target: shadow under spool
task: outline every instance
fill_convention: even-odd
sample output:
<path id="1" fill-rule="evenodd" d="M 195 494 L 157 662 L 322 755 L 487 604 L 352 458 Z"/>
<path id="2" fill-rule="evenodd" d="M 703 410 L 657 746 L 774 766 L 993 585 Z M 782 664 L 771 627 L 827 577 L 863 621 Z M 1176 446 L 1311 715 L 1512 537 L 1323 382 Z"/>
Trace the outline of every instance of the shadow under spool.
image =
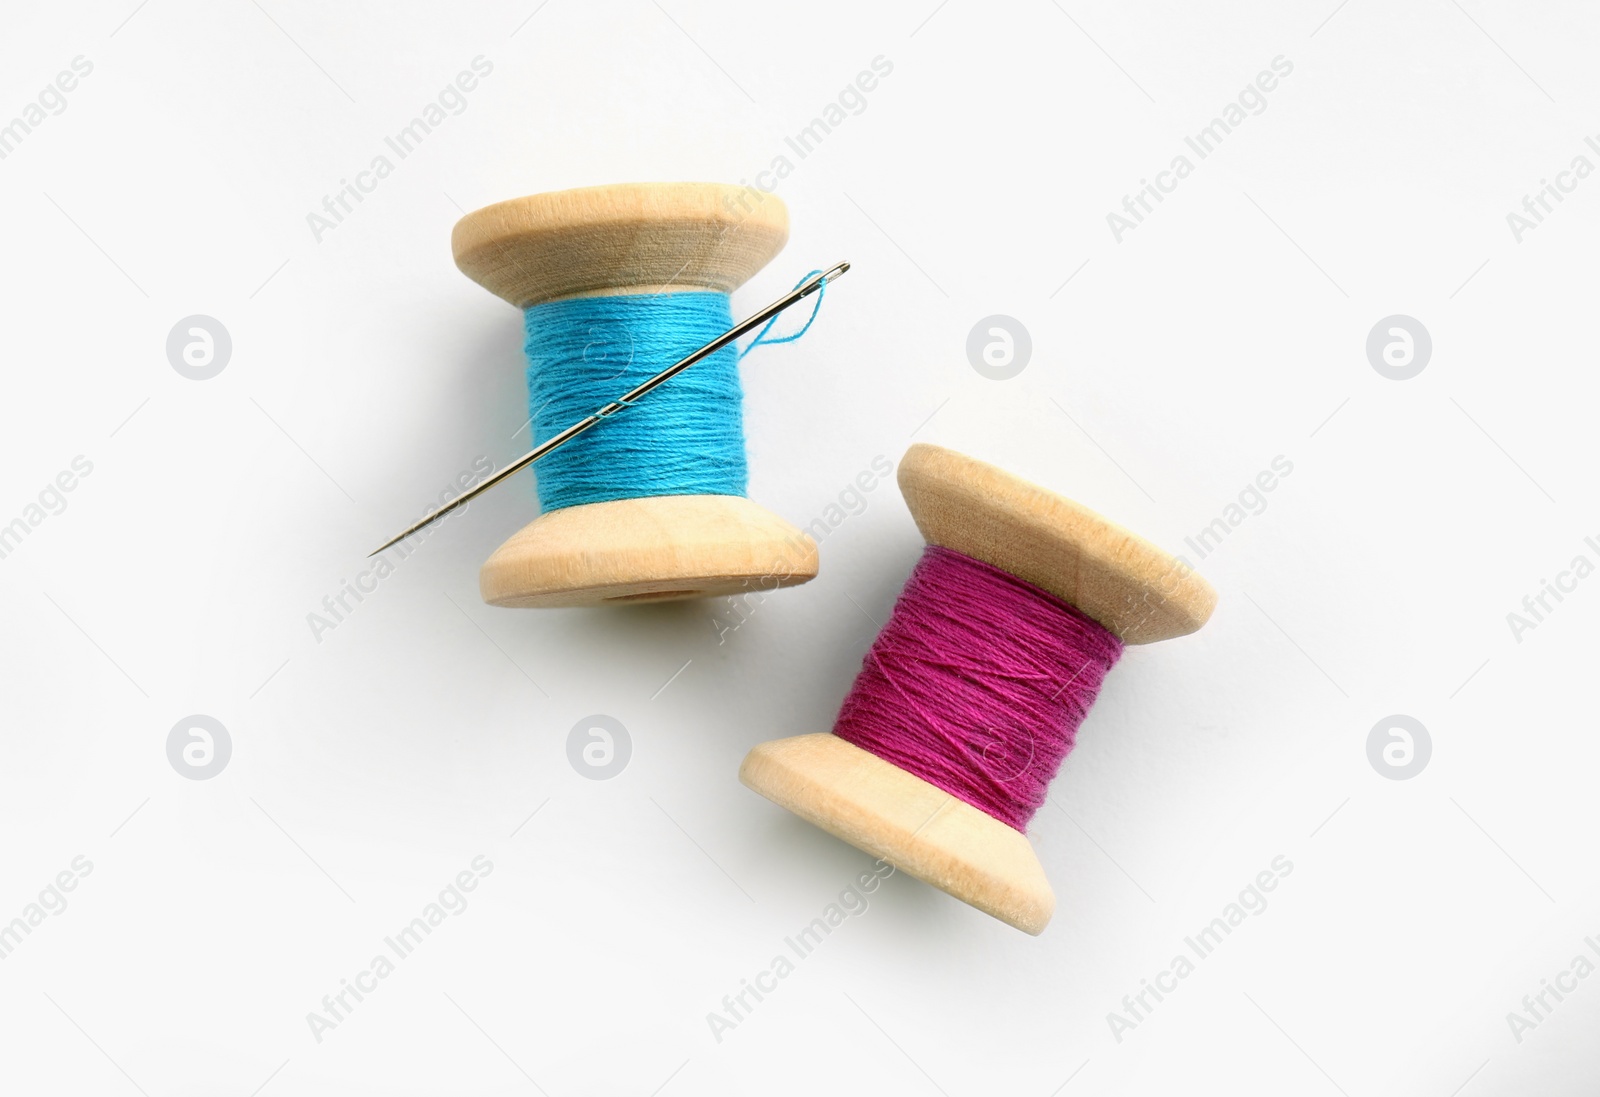
<path id="1" fill-rule="evenodd" d="M 940 447 L 917 443 L 903 457 L 896 478 L 924 540 L 994 566 L 1071 605 L 1126 644 L 1148 643 L 1191 633 L 1207 622 L 1217 598 L 1207 581 L 1167 553 L 1082 506 L 995 467 Z M 748 787 L 843 840 L 1031 935 L 1041 933 L 1053 915 L 1056 897 L 1025 834 L 934 785 L 829 732 L 771 741 L 754 748 L 743 761 L 739 777 Z"/>
<path id="2" fill-rule="evenodd" d="M 788 241 L 788 216 L 782 201 L 769 194 L 751 210 L 745 188 L 707 183 L 645 183 L 601 186 L 534 195 L 495 204 L 462 217 L 451 234 L 455 264 L 471 278 L 518 308 L 581 297 L 702 291 L 730 294 L 768 263 Z M 545 512 L 501 545 L 480 570 L 480 592 L 488 604 L 513 607 L 553 607 L 677 600 L 803 583 L 817 575 L 816 543 L 798 528 L 740 495 L 660 495 L 583 504 Z M 626 413 L 597 430 L 629 430 Z"/>

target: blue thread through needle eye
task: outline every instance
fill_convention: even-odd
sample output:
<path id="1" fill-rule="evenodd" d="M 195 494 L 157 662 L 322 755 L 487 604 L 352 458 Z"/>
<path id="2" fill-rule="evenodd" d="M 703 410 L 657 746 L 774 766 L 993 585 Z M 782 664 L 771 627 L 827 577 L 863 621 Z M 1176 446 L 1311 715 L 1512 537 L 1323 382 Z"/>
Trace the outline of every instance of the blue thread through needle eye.
<path id="1" fill-rule="evenodd" d="M 789 335 L 771 339 L 766 337 L 782 314 L 774 315 L 760 331 L 754 340 L 739 353 L 740 361 L 759 345 L 776 345 L 795 341 L 804 336 L 818 315 L 826 290 L 826 280 L 819 285 L 813 310 L 803 326 L 797 331 Z M 797 289 L 815 276 L 823 272 L 819 269 L 808 272 L 791 289 Z"/>
<path id="2" fill-rule="evenodd" d="M 849 262 L 842 262 L 825 271 L 812 271 L 782 298 L 718 336 L 635 387 L 540 443 L 534 449 L 433 510 L 368 555 L 376 555 L 463 505 L 476 496 L 551 453 L 619 411 L 636 407 L 637 401 L 700 360 L 714 358 L 719 350 L 734 350 L 730 342 L 768 318 L 755 339 L 731 361 L 735 364 L 758 345 L 792 342 L 806 334 L 818 314 L 827 283 L 851 269 Z M 806 286 L 815 280 L 817 300 L 804 326 L 793 334 L 773 339 L 767 338 L 779 313 L 813 291 Z M 534 352 L 532 322 L 537 305 L 525 310 L 530 344 L 527 348 L 530 379 L 535 367 L 547 357 Z M 554 401 L 549 399 L 529 417 L 537 438 L 538 413 Z M 733 397 L 737 400 L 737 371 L 733 372 Z M 683 294 L 684 297 L 713 297 L 709 294 Z M 635 490 L 619 497 L 638 497 Z M 742 435 L 738 449 L 742 460 Z M 724 310 L 728 296 L 722 295 Z"/>

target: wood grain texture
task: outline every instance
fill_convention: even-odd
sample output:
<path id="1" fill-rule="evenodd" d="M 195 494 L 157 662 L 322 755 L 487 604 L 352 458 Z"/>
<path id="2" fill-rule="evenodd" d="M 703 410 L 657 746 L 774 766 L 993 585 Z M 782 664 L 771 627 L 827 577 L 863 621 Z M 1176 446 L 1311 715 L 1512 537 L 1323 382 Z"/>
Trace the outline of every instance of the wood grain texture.
<path id="1" fill-rule="evenodd" d="M 1204 579 L 1173 556 L 1078 503 L 983 462 L 945 448 L 922 443 L 912 445 L 898 467 L 898 483 L 925 540 L 990 563 L 1069 602 L 1129 644 L 1143 644 L 1194 632 L 1207 621 L 1216 604 L 1216 592 Z"/>
<path id="2" fill-rule="evenodd" d="M 1209 618 L 1217 596 L 1204 580 L 1171 556 L 1082 506 L 985 463 L 937 446 L 916 444 L 902 458 L 897 478 L 917 525 L 928 541 L 998 566 L 1071 603 L 1129 643 L 1146 643 L 1195 631 Z M 831 734 L 811 734 L 764 743 L 748 753 L 739 773 L 747 786 L 821 828 L 1019 929 L 1039 934 L 1053 915 L 1054 897 L 1040 862 L 1023 834 L 915 776 Z"/>
<path id="3" fill-rule="evenodd" d="M 748 753 L 740 769 L 741 781 L 760 794 L 841 839 L 1011 925 L 1037 936 L 1053 915 L 1056 899 L 1038 859 L 1024 834 L 913 775 L 831 734 L 812 734 L 764 743 Z"/>
<path id="4" fill-rule="evenodd" d="M 782 200 L 749 188 L 707 183 L 641 183 L 593 187 L 528 196 L 488 206 L 459 220 L 451 237 L 456 263 L 463 272 L 518 308 L 563 298 L 707 290 L 731 294 L 781 251 L 788 237 L 788 214 Z M 504 543 L 481 568 L 479 589 L 490 604 L 515 607 L 578 606 L 701 597 L 804 583 L 817 574 L 817 546 L 803 531 L 745 499 L 723 496 L 665 496 L 575 506 L 541 515 Z M 626 421 L 603 429 L 629 429 Z"/>
<path id="5" fill-rule="evenodd" d="M 495 552 L 480 570 L 480 591 L 487 604 L 531 608 L 671 600 L 774 589 L 814 579 L 818 565 L 817 545 L 807 535 L 743 497 L 695 495 L 650 497 L 589 504 L 548 512 L 519 531 Z"/>
<path id="6" fill-rule="evenodd" d="M 631 292 L 702 290 L 731 293 L 766 265 L 785 246 L 789 231 L 787 209 L 778 197 L 748 188 L 711 183 L 638 183 L 592 187 L 534 195 L 497 203 L 462 217 L 452 232 L 452 251 L 460 270 L 518 308 L 563 298 Z"/>

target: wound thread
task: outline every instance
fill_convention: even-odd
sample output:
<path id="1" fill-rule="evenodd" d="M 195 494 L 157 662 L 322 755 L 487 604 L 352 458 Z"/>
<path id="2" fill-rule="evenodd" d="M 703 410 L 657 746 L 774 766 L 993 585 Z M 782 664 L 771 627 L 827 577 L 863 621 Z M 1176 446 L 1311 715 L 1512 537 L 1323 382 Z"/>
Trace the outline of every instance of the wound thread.
<path id="1" fill-rule="evenodd" d="M 819 288 L 807 323 L 791 335 L 769 338 L 776 315 L 741 352 L 732 343 L 696 363 L 639 401 L 544 457 L 536 468 L 541 512 L 619 499 L 669 495 L 745 495 L 748 478 L 742 416 L 742 393 L 738 364 L 754 347 L 794 341 L 806 333 L 818 313 L 826 288 Z M 525 310 L 527 379 L 534 443 L 541 443 L 733 328 L 729 295 L 707 290 L 574 298 L 535 305 Z"/>
<path id="2" fill-rule="evenodd" d="M 914 570 L 887 623 L 870 650 L 836 721 L 833 733 L 1022 832 L 1046 798 L 1049 784 L 1074 744 L 1077 730 L 1124 647 L 1115 635 L 1067 603 L 1006 571 L 950 549 L 930 544 Z"/>
<path id="3" fill-rule="evenodd" d="M 537 465 L 537 484 L 542 512 L 596 502 L 661 495 L 745 495 L 747 480 L 737 348 L 729 346 L 712 354 L 625 411 L 549 454 Z M 711 291 L 575 298 L 536 305 L 525 310 L 528 391 L 535 443 L 541 443 L 732 327 L 729 296 Z"/>

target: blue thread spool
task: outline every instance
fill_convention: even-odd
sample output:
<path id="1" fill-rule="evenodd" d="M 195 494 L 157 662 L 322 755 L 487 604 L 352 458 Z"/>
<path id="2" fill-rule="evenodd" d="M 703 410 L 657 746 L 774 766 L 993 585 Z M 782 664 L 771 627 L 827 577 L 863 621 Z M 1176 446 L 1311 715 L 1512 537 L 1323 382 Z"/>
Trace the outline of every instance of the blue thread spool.
<path id="1" fill-rule="evenodd" d="M 709 401 L 678 437 L 655 437 L 648 404 L 633 408 L 558 451 L 564 464 L 537 466 L 545 512 L 496 549 L 480 570 L 480 590 L 486 602 L 499 606 L 546 607 L 684 599 L 798 584 L 816 576 L 817 546 L 806 534 L 743 496 L 743 438 L 733 447 L 725 428 L 739 429 L 736 365 L 707 359 L 664 387 L 682 386 L 667 399 Z M 725 299 L 781 250 L 788 237 L 787 210 L 776 196 L 720 184 L 657 183 L 602 186 L 535 195 L 489 206 L 460 219 L 451 235 L 455 262 L 465 274 L 526 313 L 531 353 L 561 356 L 560 382 L 582 386 L 577 402 L 588 400 L 588 384 L 605 387 L 601 404 L 630 387 L 625 378 L 606 384 L 640 345 L 665 359 L 632 364 L 646 376 L 676 360 L 656 337 L 664 326 L 698 346 L 731 325 Z M 540 392 L 540 382 L 557 376 L 537 361 L 530 364 L 536 438 L 548 415 L 563 415 L 566 392 Z M 593 340 L 575 329 L 593 311 L 613 327 L 637 316 L 638 331 L 603 334 L 595 363 L 574 361 Z M 620 458 L 639 461 L 637 481 L 616 474 Z M 695 450 L 697 430 L 717 436 Z M 623 303 L 587 300 L 625 295 L 637 300 Z M 606 356 L 619 358 L 618 370 L 606 365 Z M 656 414 L 674 414 L 665 401 Z M 615 449 L 636 446 L 621 458 Z"/>

